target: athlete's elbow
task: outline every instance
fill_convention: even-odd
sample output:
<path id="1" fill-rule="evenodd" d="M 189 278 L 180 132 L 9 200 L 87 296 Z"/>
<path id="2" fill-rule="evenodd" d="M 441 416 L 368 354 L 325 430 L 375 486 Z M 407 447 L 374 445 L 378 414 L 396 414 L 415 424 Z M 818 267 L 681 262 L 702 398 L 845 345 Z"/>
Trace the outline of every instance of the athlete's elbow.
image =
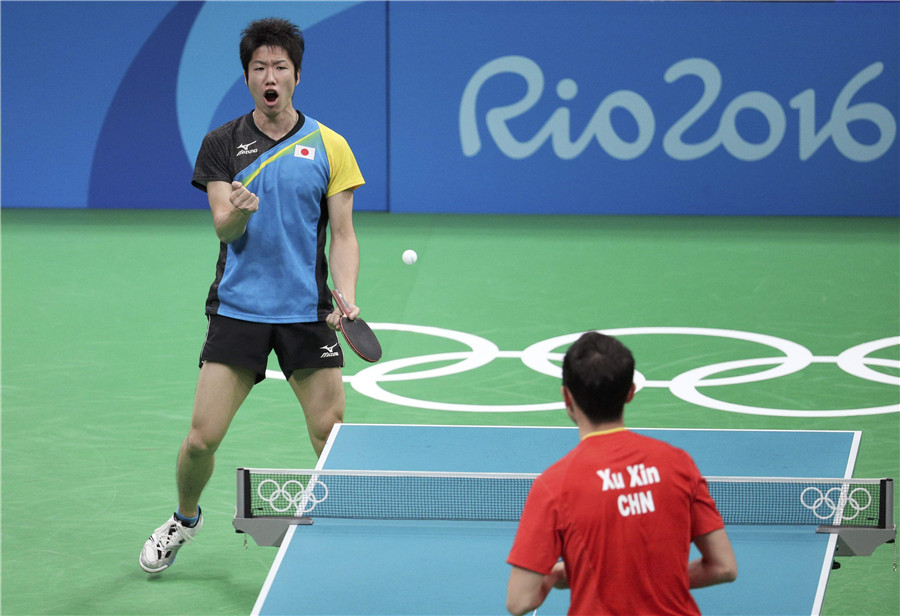
<path id="1" fill-rule="evenodd" d="M 737 579 L 738 571 L 736 562 L 727 562 L 715 563 L 707 569 L 707 583 L 702 585 L 714 585 L 734 582 Z"/>
<path id="2" fill-rule="evenodd" d="M 736 581 L 738 574 L 738 570 L 736 562 L 734 562 L 722 567 L 719 572 L 719 583 L 730 583 Z"/>
<path id="3" fill-rule="evenodd" d="M 232 226 L 225 224 L 215 226 L 217 238 L 224 244 L 229 244 L 240 238 L 243 234 L 246 228 L 236 229 Z"/>
<path id="4" fill-rule="evenodd" d="M 534 598 L 536 597 L 508 596 L 506 603 L 506 608 L 509 613 L 514 616 L 518 616 L 532 612 L 542 603 Z"/>

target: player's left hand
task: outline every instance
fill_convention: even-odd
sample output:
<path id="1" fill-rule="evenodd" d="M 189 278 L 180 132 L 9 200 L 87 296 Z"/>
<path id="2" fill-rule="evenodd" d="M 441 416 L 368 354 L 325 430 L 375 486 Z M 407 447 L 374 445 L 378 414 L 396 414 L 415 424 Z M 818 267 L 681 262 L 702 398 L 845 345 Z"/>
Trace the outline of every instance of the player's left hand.
<path id="1" fill-rule="evenodd" d="M 338 330 L 340 325 L 341 318 L 344 316 L 337 306 L 333 311 L 326 319 L 328 326 L 333 330 Z M 351 303 L 347 305 L 349 312 L 347 316 L 350 320 L 357 318 L 361 312 L 360 308 L 354 304 Z"/>

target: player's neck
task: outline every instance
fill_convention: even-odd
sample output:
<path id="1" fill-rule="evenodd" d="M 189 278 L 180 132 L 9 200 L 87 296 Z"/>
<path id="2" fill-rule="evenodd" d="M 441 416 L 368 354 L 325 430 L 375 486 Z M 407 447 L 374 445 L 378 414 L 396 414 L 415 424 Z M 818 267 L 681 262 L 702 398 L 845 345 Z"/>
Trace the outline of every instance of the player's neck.
<path id="1" fill-rule="evenodd" d="M 620 415 L 617 419 L 606 421 L 594 422 L 576 405 L 571 409 L 570 416 L 573 421 L 576 425 L 579 431 L 579 438 L 582 439 L 589 434 L 614 430 L 625 428 L 624 415 Z"/>
<path id="2" fill-rule="evenodd" d="M 625 425 L 623 420 L 598 423 L 592 423 L 588 421 L 577 423 L 577 425 L 579 432 L 579 438 L 582 439 L 590 434 L 606 432 L 624 429 Z"/>
<path id="3" fill-rule="evenodd" d="M 295 126 L 299 118 L 299 114 L 292 106 L 274 115 L 270 115 L 262 111 L 258 108 L 254 108 L 253 117 L 254 121 L 258 129 L 275 141 L 279 140 L 289 133 Z"/>

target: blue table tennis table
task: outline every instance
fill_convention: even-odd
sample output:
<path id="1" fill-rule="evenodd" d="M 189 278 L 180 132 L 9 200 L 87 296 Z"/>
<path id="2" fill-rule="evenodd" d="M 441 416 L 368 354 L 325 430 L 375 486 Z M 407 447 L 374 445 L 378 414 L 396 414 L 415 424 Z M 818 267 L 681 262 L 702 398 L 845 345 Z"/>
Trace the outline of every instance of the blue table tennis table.
<path id="1" fill-rule="evenodd" d="M 363 615 L 380 614 L 505 614 L 505 596 L 510 567 L 505 562 L 517 526 L 514 522 L 465 522 L 450 520 L 418 520 L 317 519 L 310 525 L 288 525 L 274 562 L 253 609 L 253 614 Z M 540 473 L 579 442 L 576 428 L 383 425 L 343 424 L 335 428 L 318 463 L 318 469 L 455 472 Z M 703 614 L 818 614 L 821 609 L 837 543 L 837 535 L 817 533 L 811 526 L 728 526 L 739 565 L 739 578 L 735 583 L 693 591 Z M 859 446 L 860 432 L 846 431 L 632 429 L 670 443 L 690 453 L 705 476 L 851 478 Z M 568 610 L 568 591 L 553 590 L 537 615 L 563 615 Z"/>

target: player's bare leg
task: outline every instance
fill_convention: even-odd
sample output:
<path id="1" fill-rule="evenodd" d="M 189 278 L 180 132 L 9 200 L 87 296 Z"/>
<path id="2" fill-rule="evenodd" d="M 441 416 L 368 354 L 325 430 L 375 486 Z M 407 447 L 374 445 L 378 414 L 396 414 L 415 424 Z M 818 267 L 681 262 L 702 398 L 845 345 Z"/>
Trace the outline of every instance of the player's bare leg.
<path id="1" fill-rule="evenodd" d="M 177 476 L 179 503 L 177 510 L 165 523 L 154 531 L 143 545 L 139 560 L 140 568 L 149 573 L 158 573 L 168 568 L 174 561 L 178 552 L 183 545 L 192 540 L 202 527 L 203 521 L 198 504 L 199 497 L 213 471 L 215 452 L 224 437 L 235 414 L 254 384 L 255 376 L 251 371 L 206 361 L 200 371 L 190 430 L 180 449 L 177 466 Z"/>
<path id="2" fill-rule="evenodd" d="M 201 368 L 195 398 L 190 430 L 180 449 L 177 465 L 177 481 L 180 513 L 186 517 L 196 516 L 199 498 L 213 471 L 215 453 L 222 441 L 238 409 L 244 401 L 255 383 L 255 374 L 250 370 L 206 361 Z"/>
<path id="3" fill-rule="evenodd" d="M 345 392 L 340 368 L 324 368 L 312 370 L 297 370 L 290 376 L 289 382 L 303 409 L 306 419 L 310 440 L 317 456 L 321 455 L 333 426 L 343 420 L 345 404 Z"/>

